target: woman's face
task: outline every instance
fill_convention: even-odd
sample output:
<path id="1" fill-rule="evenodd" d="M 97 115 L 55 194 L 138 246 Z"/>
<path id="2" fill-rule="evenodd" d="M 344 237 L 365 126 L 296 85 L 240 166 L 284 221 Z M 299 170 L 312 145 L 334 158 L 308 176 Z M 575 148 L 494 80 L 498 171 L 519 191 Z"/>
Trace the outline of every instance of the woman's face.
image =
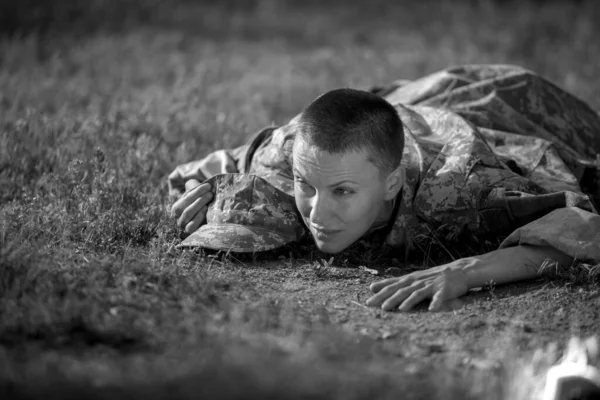
<path id="1" fill-rule="evenodd" d="M 379 169 L 367 159 L 367 152 L 351 152 L 344 154 L 332 154 L 318 149 L 297 137 L 293 152 L 295 201 L 305 223 L 310 230 L 319 249 L 327 253 L 336 253 L 342 251 L 366 233 L 375 221 L 386 201 L 390 200 L 398 193 L 398 188 L 390 188 L 390 181 L 380 174 Z"/>

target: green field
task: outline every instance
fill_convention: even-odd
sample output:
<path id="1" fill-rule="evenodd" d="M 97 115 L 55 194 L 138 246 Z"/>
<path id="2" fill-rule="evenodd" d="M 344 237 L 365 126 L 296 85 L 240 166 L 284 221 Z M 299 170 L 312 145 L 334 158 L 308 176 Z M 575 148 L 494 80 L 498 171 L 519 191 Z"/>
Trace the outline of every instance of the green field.
<path id="1" fill-rule="evenodd" d="M 533 348 L 557 341 L 563 347 L 562 334 L 552 335 L 521 352 L 512 341 L 490 350 L 499 360 L 495 367 L 469 370 L 454 368 L 448 358 L 433 354 L 420 358 L 410 341 L 394 343 L 395 356 L 385 340 L 374 339 L 360 329 L 342 329 L 327 303 L 315 302 L 310 292 L 285 293 L 287 278 L 308 279 L 325 292 L 334 284 L 358 281 L 355 290 L 366 296 L 367 282 L 358 266 L 398 266 L 395 260 L 375 260 L 368 254 L 351 266 L 341 257 L 334 260 L 335 269 L 319 264 L 320 255 L 302 246 L 247 257 L 175 250 L 181 236 L 169 214 L 166 176 L 176 165 L 199 158 L 212 150 L 242 144 L 261 127 L 284 124 L 320 93 L 341 86 L 363 88 L 400 79 L 412 79 L 451 65 L 467 63 L 512 63 L 531 68 L 600 110 L 600 9 L 594 0 L 577 2 L 411 1 L 328 2 L 326 7 L 315 1 L 225 1 L 216 6 L 209 2 L 176 0 L 12 1 L 0 5 L 0 278 L 0 398 L 153 398 L 313 398 L 360 399 L 383 398 L 527 398 L 539 383 L 515 379 L 515 365 L 526 365 L 520 377 L 532 375 L 528 362 Z M 388 316 L 374 310 L 363 310 L 357 297 L 348 318 L 359 315 L 364 326 Z M 556 349 L 541 353 L 546 366 L 556 360 Z M 564 326 L 561 333 L 577 333 L 577 327 Z M 411 321 L 418 325 L 418 312 Z"/>

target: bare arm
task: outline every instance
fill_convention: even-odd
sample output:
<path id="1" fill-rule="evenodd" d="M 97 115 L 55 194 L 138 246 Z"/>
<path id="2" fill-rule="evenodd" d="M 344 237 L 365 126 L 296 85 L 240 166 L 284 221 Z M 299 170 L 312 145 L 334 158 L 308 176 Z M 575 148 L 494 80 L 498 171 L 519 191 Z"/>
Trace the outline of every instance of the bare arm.
<path id="1" fill-rule="evenodd" d="M 492 281 L 498 284 L 508 283 L 518 281 L 534 278 L 538 275 L 542 266 L 547 262 L 555 262 L 564 267 L 571 265 L 573 262 L 573 258 L 552 247 L 544 246 L 520 245 L 521 246 L 510 247 L 497 250 L 479 256 L 471 257 L 475 260 L 472 264 L 468 264 L 463 267 L 467 277 L 467 285 L 469 289 L 483 286 Z"/>
<path id="2" fill-rule="evenodd" d="M 401 277 L 388 279 L 373 283 L 370 288 L 376 294 L 367 300 L 367 305 L 380 307 L 385 310 L 392 310 L 397 308 L 402 311 L 409 310 L 422 301 L 429 298 L 433 299 L 428 310 L 439 310 L 444 304 L 454 301 L 459 297 L 465 294 L 469 289 L 483 286 L 492 281 L 499 284 L 519 281 L 533 278 L 537 276 L 542 265 L 546 262 L 556 262 L 562 266 L 568 266 L 574 261 L 571 257 L 551 247 L 545 246 L 536 246 L 522 245 L 497 250 L 481 255 L 460 259 L 447 264 L 422 271 L 418 271 Z"/>

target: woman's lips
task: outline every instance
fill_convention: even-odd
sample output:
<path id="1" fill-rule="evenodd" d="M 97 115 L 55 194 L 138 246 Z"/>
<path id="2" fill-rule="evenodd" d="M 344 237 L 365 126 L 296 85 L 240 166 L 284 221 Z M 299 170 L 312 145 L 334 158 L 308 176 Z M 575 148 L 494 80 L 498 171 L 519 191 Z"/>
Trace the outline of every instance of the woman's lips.
<path id="1" fill-rule="evenodd" d="M 317 229 L 319 228 L 312 227 L 313 236 L 319 240 L 326 241 L 333 239 L 333 237 L 337 234 L 341 232 L 341 230 L 325 229 Z"/>

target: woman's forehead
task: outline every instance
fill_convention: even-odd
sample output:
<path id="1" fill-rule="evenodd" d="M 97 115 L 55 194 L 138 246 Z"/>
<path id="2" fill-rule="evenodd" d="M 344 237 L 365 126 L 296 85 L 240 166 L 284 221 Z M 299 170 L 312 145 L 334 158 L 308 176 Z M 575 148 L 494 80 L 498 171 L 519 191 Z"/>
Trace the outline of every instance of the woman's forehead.
<path id="1" fill-rule="evenodd" d="M 294 169 L 297 173 L 305 175 L 336 176 L 351 176 L 358 179 L 362 178 L 367 179 L 371 179 L 378 174 L 378 169 L 369 159 L 369 154 L 365 151 L 357 152 L 353 151 L 342 153 L 332 153 L 304 143 L 294 146 L 293 159 L 293 163 Z"/>

